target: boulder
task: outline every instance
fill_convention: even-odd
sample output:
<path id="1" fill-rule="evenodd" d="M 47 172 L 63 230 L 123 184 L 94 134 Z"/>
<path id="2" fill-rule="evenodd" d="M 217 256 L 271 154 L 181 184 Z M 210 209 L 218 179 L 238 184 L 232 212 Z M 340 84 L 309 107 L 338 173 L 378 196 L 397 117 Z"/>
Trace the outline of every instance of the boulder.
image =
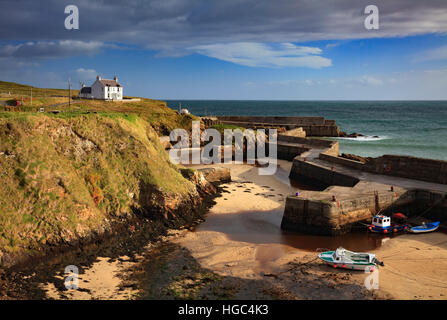
<path id="1" fill-rule="evenodd" d="M 203 175 L 207 181 L 208 181 L 214 184 L 229 182 L 231 181 L 231 178 L 230 169 L 221 167 L 217 167 L 212 168 L 206 168 L 198 169 Z"/>

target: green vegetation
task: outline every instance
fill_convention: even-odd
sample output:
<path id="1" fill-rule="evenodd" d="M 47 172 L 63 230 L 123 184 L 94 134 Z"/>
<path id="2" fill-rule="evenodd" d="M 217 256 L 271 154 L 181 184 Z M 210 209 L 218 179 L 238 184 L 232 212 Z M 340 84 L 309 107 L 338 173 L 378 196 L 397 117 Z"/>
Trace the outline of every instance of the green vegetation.
<path id="1" fill-rule="evenodd" d="M 233 125 L 227 124 L 216 124 L 209 127 L 217 130 L 223 137 L 224 133 L 224 130 L 227 129 L 235 130 L 238 129 L 242 131 L 242 133 L 245 129 L 245 128 Z"/>
<path id="2" fill-rule="evenodd" d="M 0 81 L 0 95 L 6 96 L 9 94 L 16 96 L 24 95 L 25 96 L 30 96 L 32 88 L 32 92 L 33 96 L 40 96 L 44 97 L 55 96 L 68 96 L 69 89 L 54 89 L 38 88 L 26 85 L 19 84 L 12 82 L 8 82 Z M 79 90 L 72 90 L 72 95 L 77 95 Z"/>
<path id="3" fill-rule="evenodd" d="M 192 121 L 194 120 L 198 121 L 200 119 L 192 115 L 182 115 L 166 106 L 166 102 L 155 100 L 141 98 L 140 101 L 120 102 L 119 101 L 113 102 L 94 100 L 75 100 L 72 106 L 72 110 L 76 110 L 79 112 L 85 111 L 107 113 L 112 117 L 111 113 L 120 113 L 137 115 L 150 124 L 156 130 L 159 135 L 168 135 L 173 129 L 180 128 L 191 130 Z"/>
<path id="4" fill-rule="evenodd" d="M 61 111 L 60 117 L 68 118 L 78 116 L 90 112 L 95 112 L 108 117 L 121 117 L 120 113 L 130 116 L 137 116 L 148 122 L 156 131 L 160 135 L 168 135 L 173 129 L 180 128 L 191 130 L 191 125 L 193 120 L 199 120 L 199 118 L 192 115 L 181 115 L 167 106 L 166 102 L 162 101 L 142 98 L 137 98 L 141 101 L 117 101 L 113 102 L 97 100 L 77 99 L 78 91 L 72 90 L 72 99 L 70 108 L 67 104 L 58 106 L 51 106 L 54 105 L 68 102 L 68 90 L 64 89 L 46 89 L 33 87 L 10 82 L 6 82 L 0 81 L 0 102 L 4 102 L 10 105 L 16 105 L 16 101 L 24 101 L 21 110 L 27 112 L 37 112 L 39 108 L 44 107 L 46 111 Z M 33 96 L 32 105 L 30 100 L 31 88 Z M 0 105 L 0 110 L 3 111 L 4 107 Z"/>
<path id="5" fill-rule="evenodd" d="M 4 254 L 24 253 L 31 254 L 38 253 L 42 245 L 68 242 L 84 236 L 105 225 L 106 219 L 128 217 L 137 212 L 160 211 L 165 206 L 173 207 L 196 192 L 194 184 L 188 180 L 190 172 L 171 163 L 168 155 L 160 143 L 158 134 L 168 134 L 172 128 L 191 128 L 191 120 L 196 118 L 189 115 L 183 116 L 168 108 L 165 102 L 147 99 L 133 102 L 116 102 L 75 100 L 70 109 L 56 114 L 49 113 L 0 111 L 0 196 L 0 262 Z M 19 93 L 29 87 L 0 81 L 0 91 Z M 40 89 L 43 95 L 64 90 Z M 45 98 L 40 98 L 43 104 L 51 102 Z"/>

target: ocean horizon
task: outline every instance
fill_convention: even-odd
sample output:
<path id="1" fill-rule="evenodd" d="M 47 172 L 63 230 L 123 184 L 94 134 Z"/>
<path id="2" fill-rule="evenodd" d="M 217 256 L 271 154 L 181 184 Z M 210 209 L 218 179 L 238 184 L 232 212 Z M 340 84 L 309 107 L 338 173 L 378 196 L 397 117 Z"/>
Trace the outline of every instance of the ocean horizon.
<path id="1" fill-rule="evenodd" d="M 355 132 L 365 135 L 365 137 L 355 138 L 332 138 L 340 142 L 340 153 L 349 153 L 367 157 L 376 157 L 387 154 L 405 155 L 442 160 L 447 160 L 447 100 L 301 100 L 165 100 L 170 108 L 177 110 L 180 106 L 199 116 L 241 115 L 248 116 L 321 116 L 335 121 L 342 131 L 349 133 Z"/>

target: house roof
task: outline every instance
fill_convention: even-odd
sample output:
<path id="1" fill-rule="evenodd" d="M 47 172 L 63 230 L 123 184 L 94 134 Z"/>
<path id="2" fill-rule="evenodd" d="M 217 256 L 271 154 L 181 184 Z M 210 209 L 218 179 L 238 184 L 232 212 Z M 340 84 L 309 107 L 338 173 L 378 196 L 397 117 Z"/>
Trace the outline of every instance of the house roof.
<path id="1" fill-rule="evenodd" d="M 100 82 L 105 86 L 117 87 L 121 87 L 121 86 L 116 80 L 102 79 L 98 81 Z"/>
<path id="2" fill-rule="evenodd" d="M 83 87 L 80 92 L 80 93 L 87 94 L 91 94 L 91 87 Z"/>

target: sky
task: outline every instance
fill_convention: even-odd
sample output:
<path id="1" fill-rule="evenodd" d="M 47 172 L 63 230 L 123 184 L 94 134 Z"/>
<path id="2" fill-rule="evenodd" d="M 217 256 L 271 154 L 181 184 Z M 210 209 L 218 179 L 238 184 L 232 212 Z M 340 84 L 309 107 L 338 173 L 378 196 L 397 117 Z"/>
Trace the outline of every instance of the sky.
<path id="1" fill-rule="evenodd" d="M 74 88 L 79 88 L 81 80 L 90 86 L 98 74 L 105 78 L 112 78 L 116 75 L 123 86 L 125 95 L 146 97 L 155 99 L 304 100 L 447 100 L 447 0 L 340 0 L 326 1 L 304 0 L 101 0 L 0 0 L 0 80 L 16 82 L 40 87 L 65 88 L 70 78 Z M 65 21 L 69 14 L 64 12 L 67 5 L 75 5 L 79 11 L 79 29 L 66 30 Z M 378 8 L 379 29 L 365 29 L 366 7 L 372 4 Z"/>

